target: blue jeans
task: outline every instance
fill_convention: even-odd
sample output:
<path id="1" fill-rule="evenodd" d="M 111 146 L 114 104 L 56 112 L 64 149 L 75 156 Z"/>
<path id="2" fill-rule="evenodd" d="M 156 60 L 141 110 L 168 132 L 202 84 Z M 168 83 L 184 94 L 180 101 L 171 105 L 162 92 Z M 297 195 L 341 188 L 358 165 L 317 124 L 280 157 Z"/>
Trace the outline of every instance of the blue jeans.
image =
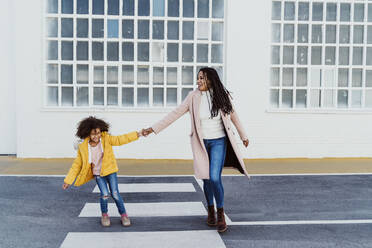
<path id="1" fill-rule="evenodd" d="M 203 187 L 208 206 L 214 205 L 213 199 L 215 198 L 217 204 L 217 208 L 222 208 L 224 204 L 224 188 L 223 188 L 221 175 L 226 155 L 226 151 L 227 147 L 226 136 L 221 138 L 213 139 L 204 139 L 204 144 L 208 153 L 210 166 L 209 168 L 210 174 L 210 179 L 204 179 L 203 182 L 204 182 Z"/>
<path id="2" fill-rule="evenodd" d="M 117 207 L 120 214 L 125 214 L 126 212 L 123 200 L 119 192 L 118 187 L 117 177 L 117 173 L 113 173 L 103 177 L 99 176 L 95 176 L 96 181 L 101 193 L 100 196 L 100 202 L 101 212 L 104 213 L 108 213 L 108 203 L 109 193 L 107 185 L 108 183 L 111 194 L 111 195 L 115 202 Z"/>

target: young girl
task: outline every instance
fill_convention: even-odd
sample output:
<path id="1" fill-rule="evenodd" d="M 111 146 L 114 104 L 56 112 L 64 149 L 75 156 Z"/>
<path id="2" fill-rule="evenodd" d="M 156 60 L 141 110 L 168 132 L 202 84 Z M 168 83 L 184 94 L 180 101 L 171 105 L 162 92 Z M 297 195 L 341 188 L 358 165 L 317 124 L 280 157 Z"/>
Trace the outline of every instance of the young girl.
<path id="1" fill-rule="evenodd" d="M 131 224 L 125 209 L 123 200 L 118 190 L 117 176 L 118 166 L 113 151 L 112 146 L 117 146 L 126 144 L 136 140 L 142 135 L 143 129 L 140 133 L 136 131 L 119 136 L 111 136 L 108 132 L 109 124 L 100 119 L 91 116 L 82 120 L 78 125 L 76 136 L 84 140 L 78 147 L 78 151 L 77 156 L 64 180 L 63 189 L 67 189 L 75 180 L 75 186 L 80 186 L 95 178 L 101 193 L 100 204 L 102 214 L 101 221 L 102 226 L 110 226 L 110 219 L 108 215 L 108 204 L 109 192 L 107 184 L 109 184 L 111 195 L 115 202 L 121 217 L 121 222 L 123 226 L 130 226 Z"/>

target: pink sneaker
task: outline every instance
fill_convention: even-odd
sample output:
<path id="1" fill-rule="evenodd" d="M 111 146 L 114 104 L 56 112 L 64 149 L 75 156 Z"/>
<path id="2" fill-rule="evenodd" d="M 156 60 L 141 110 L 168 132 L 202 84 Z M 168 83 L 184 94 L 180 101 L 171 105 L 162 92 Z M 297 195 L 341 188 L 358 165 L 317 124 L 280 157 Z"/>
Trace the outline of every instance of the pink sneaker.
<path id="1" fill-rule="evenodd" d="M 121 217 L 121 222 L 124 227 L 127 227 L 131 225 L 130 219 L 129 218 L 127 214 L 122 214 Z"/>
<path id="2" fill-rule="evenodd" d="M 104 227 L 109 227 L 110 225 L 110 219 L 108 215 L 109 214 L 102 214 L 101 221 L 101 225 Z"/>

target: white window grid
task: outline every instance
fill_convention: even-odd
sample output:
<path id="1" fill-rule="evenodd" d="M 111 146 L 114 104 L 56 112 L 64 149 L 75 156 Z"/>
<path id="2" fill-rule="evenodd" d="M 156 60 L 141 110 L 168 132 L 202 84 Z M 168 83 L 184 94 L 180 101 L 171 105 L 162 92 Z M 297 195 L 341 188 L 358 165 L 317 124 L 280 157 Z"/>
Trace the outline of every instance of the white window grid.
<path id="1" fill-rule="evenodd" d="M 223 18 L 212 18 L 212 0 L 209 0 L 209 18 L 198 18 L 197 0 L 194 0 L 194 17 L 183 17 L 183 0 L 179 0 L 179 17 L 168 17 L 168 0 L 164 0 L 164 16 L 153 16 L 153 0 L 149 0 L 150 4 L 149 16 L 138 16 L 138 0 L 134 0 L 134 16 L 123 15 L 123 0 L 119 0 L 119 15 L 114 15 L 102 14 L 104 15 L 93 14 L 93 5 L 92 0 L 89 0 L 89 14 L 77 14 L 77 0 L 73 0 L 73 14 L 61 14 L 62 4 L 62 0 L 58 0 L 58 13 L 47 13 L 47 1 L 44 2 L 45 15 L 44 20 L 48 18 L 57 18 L 58 22 L 58 33 L 57 37 L 48 37 L 46 21 L 44 23 L 45 50 L 44 51 L 45 64 L 43 72 L 44 90 L 44 108 L 51 108 L 84 109 L 88 108 L 93 109 L 125 109 L 130 110 L 143 109 L 147 110 L 152 109 L 164 109 L 173 105 L 167 105 L 167 89 L 177 89 L 177 105 L 181 103 L 185 96 L 182 90 L 192 90 L 196 88 L 196 78 L 197 70 L 202 67 L 207 66 L 216 68 L 220 70 L 222 78 L 225 79 L 226 43 L 226 0 L 224 0 L 224 10 Z M 89 80 L 88 84 L 77 84 L 76 71 L 77 65 L 88 65 L 89 69 Z M 48 64 L 58 64 L 58 84 L 48 84 L 46 78 L 46 68 Z M 73 18 L 73 37 L 61 37 L 61 18 Z M 122 61 L 122 42 L 134 42 L 134 61 Z M 152 62 L 152 48 L 151 44 L 157 42 L 164 44 L 164 53 L 163 62 Z M 73 80 L 72 84 L 61 84 L 61 65 L 73 65 Z M 92 38 L 92 19 L 104 19 L 104 33 L 103 38 Z M 152 22 L 158 20 L 164 21 L 164 39 L 158 40 L 152 38 Z M 130 65 L 134 67 L 134 84 L 122 84 L 122 66 Z M 78 87 L 88 87 L 89 93 L 88 106 L 77 106 L 77 91 Z M 107 61 L 107 48 L 106 44 L 111 41 L 118 42 L 118 61 Z M 78 41 L 83 41 L 88 42 L 88 60 L 76 60 L 77 51 L 76 47 Z M 133 32 L 134 39 L 122 38 L 122 20 L 134 20 Z M 179 29 L 179 39 L 175 40 L 168 40 L 167 33 L 168 21 L 178 21 Z M 138 42 L 145 42 L 149 44 L 149 62 L 138 61 Z M 194 40 L 183 40 L 182 38 L 184 21 L 194 21 Z M 222 63 L 211 63 L 211 49 L 214 44 L 223 45 L 223 50 Z M 77 19 L 88 19 L 88 38 L 77 38 Z M 149 20 L 149 39 L 138 39 L 138 20 Z M 62 41 L 73 41 L 73 60 L 62 60 Z M 193 62 L 182 62 L 182 44 L 193 44 L 194 57 Z M 73 106 L 62 106 L 62 87 L 72 87 L 73 91 Z M 133 106 L 122 106 L 122 88 L 133 88 L 134 92 Z M 58 41 L 58 60 L 49 60 L 47 57 L 47 41 Z M 92 42 L 98 42 L 104 43 L 103 52 L 103 61 L 92 60 Z M 137 84 L 137 78 L 138 66 L 148 66 L 149 70 L 149 80 L 148 84 Z M 194 79 L 192 85 L 182 85 L 182 68 L 185 66 L 192 66 Z M 167 44 L 174 43 L 178 44 L 178 62 L 171 62 L 167 61 Z M 118 38 L 107 38 L 107 20 L 118 20 Z M 197 44 L 208 44 L 208 62 L 197 62 Z M 223 23 L 223 36 L 222 41 L 212 41 L 212 23 Z M 57 87 L 58 91 L 58 102 L 57 106 L 48 106 L 47 101 L 48 87 Z M 107 67 L 115 65 L 118 69 L 118 84 L 107 84 Z M 113 105 L 109 106 L 107 100 L 107 88 L 112 87 L 118 88 L 118 105 Z M 104 84 L 93 84 L 94 66 L 104 66 Z M 164 81 L 163 85 L 153 85 L 153 67 L 164 67 L 163 77 Z M 104 87 L 104 105 L 94 105 L 93 92 L 94 87 Z M 208 40 L 197 40 L 198 26 L 198 22 L 208 22 Z M 138 105 L 137 93 L 140 88 L 148 89 L 148 106 L 142 107 Z M 177 84 L 173 85 L 167 85 L 166 80 L 168 67 L 177 67 Z M 157 88 L 163 89 L 163 105 L 155 107 L 153 104 L 153 89 Z M 108 0 L 104 0 L 104 13 L 108 13 Z"/>
<path id="2" fill-rule="evenodd" d="M 326 112 L 333 111 L 354 111 L 365 110 L 370 112 L 372 108 L 371 104 L 372 100 L 372 87 L 366 87 L 366 74 L 367 70 L 372 70 L 372 65 L 366 65 L 367 53 L 367 48 L 372 48 L 372 44 L 367 44 L 368 26 L 372 27 L 372 22 L 368 22 L 368 8 L 372 8 L 372 1 L 364 0 L 329 0 L 325 1 L 315 0 L 273 0 L 272 3 L 277 2 L 281 3 L 281 20 L 271 20 L 271 24 L 280 24 L 280 42 L 274 42 L 271 39 L 271 47 L 280 46 L 279 64 L 275 64 L 271 62 L 270 75 L 273 68 L 279 69 L 279 85 L 273 86 L 270 78 L 270 101 L 272 101 L 273 92 L 278 93 L 277 106 L 273 106 L 272 102 L 269 103 L 269 111 L 279 111 L 283 110 L 288 111 L 318 111 L 318 110 Z M 317 87 L 311 86 L 312 72 L 316 70 L 327 71 L 333 71 L 334 83 L 333 87 L 324 85 L 325 73 L 321 73 L 321 85 Z M 317 21 L 312 20 L 313 3 L 323 3 L 323 21 Z M 350 27 L 349 32 L 349 44 L 339 44 L 339 26 L 346 25 Z M 308 24 L 308 39 L 306 43 L 298 43 L 298 24 Z M 321 47 L 322 60 L 320 65 L 311 65 L 311 51 L 312 47 Z M 309 11 L 308 20 L 298 20 L 298 3 L 309 3 Z M 294 42 L 284 42 L 284 24 L 294 24 Z M 312 25 L 322 25 L 322 43 L 312 43 Z M 293 68 L 293 86 L 283 86 L 283 68 Z M 326 42 L 326 25 L 336 25 L 336 43 L 330 43 Z M 338 87 L 338 69 L 348 69 L 348 85 L 345 87 Z M 339 65 L 339 51 L 340 47 L 349 47 L 349 60 L 348 65 Z M 307 69 L 307 82 L 306 86 L 297 86 L 297 68 L 302 68 Z M 337 4 L 337 8 L 336 21 L 330 21 L 326 20 L 327 14 L 327 3 L 333 3 Z M 340 5 L 344 3 L 350 4 L 350 21 L 340 21 Z M 293 65 L 283 63 L 283 50 L 285 46 L 293 47 Z M 285 2 L 295 4 L 294 12 L 295 20 L 284 20 Z M 326 59 L 325 53 L 326 47 L 335 47 L 335 65 L 326 65 L 325 61 Z M 305 65 L 297 63 L 297 47 L 307 47 L 307 61 Z M 355 4 L 364 4 L 364 18 L 362 22 L 358 21 L 354 21 L 354 10 Z M 353 47 L 358 47 L 362 48 L 363 56 L 361 65 L 353 65 Z M 358 87 L 352 85 L 352 75 L 354 69 L 362 69 L 362 85 Z M 363 26 L 363 42 L 359 44 L 353 42 L 354 26 Z M 305 106 L 300 107 L 296 106 L 296 96 L 297 90 L 306 90 L 306 99 Z M 288 90 L 292 91 L 292 107 L 287 107 L 283 106 L 283 90 Z M 321 92 L 320 97 L 319 107 L 311 106 L 310 102 L 313 90 L 317 90 Z M 338 93 L 347 91 L 347 106 L 343 107 L 338 106 Z M 356 91 L 361 92 L 361 102 L 359 108 L 352 105 L 352 93 Z M 333 107 L 326 107 L 324 91 L 333 91 Z M 367 93 L 369 103 L 367 107 L 366 103 Z"/>

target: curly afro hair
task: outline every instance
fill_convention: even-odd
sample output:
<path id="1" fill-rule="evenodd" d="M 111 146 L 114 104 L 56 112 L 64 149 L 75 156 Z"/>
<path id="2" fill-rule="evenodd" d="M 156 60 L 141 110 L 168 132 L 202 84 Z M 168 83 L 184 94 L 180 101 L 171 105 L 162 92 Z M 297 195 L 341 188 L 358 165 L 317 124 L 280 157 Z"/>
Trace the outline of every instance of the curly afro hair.
<path id="1" fill-rule="evenodd" d="M 90 116 L 82 120 L 78 123 L 78 127 L 77 129 L 76 136 L 80 138 L 80 139 L 84 139 L 90 136 L 91 130 L 99 128 L 101 132 L 107 132 L 109 129 L 110 125 L 104 121 L 100 119 L 96 118 L 92 116 Z"/>

